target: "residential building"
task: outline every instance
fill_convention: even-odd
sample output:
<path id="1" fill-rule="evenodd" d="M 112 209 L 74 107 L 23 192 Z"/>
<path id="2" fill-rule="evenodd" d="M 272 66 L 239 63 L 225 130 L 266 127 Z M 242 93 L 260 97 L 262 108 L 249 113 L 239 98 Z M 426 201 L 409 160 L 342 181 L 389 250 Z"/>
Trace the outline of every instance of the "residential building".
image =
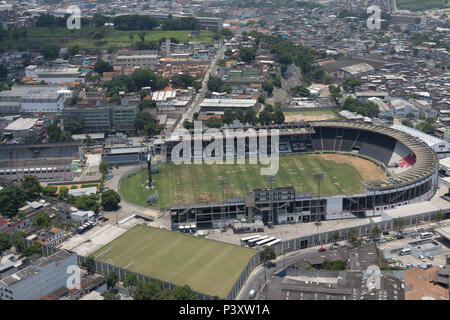
<path id="1" fill-rule="evenodd" d="M 68 272 L 70 266 L 78 266 L 77 254 L 61 250 L 47 257 L 40 258 L 30 265 L 0 280 L 0 300 L 35 300 L 47 295 L 59 289 L 67 286 L 68 277 L 72 274 Z"/>

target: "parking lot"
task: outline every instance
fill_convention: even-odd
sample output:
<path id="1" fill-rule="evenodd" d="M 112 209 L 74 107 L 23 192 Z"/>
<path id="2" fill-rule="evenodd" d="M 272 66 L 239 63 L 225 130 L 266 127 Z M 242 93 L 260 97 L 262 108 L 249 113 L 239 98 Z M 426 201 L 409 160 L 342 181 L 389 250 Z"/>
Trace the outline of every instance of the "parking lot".
<path id="1" fill-rule="evenodd" d="M 432 260 L 426 257 L 425 256 L 425 261 L 419 260 L 421 259 L 415 257 L 411 254 L 404 255 L 400 255 L 400 250 L 404 248 L 408 248 L 408 243 L 419 241 L 421 240 L 420 236 L 420 232 L 415 232 L 415 228 L 408 228 L 408 229 L 403 230 L 409 234 L 404 235 L 404 239 L 389 241 L 383 243 L 379 243 L 379 248 L 383 251 L 384 257 L 391 257 L 396 260 L 402 265 L 405 266 L 410 265 L 415 266 L 420 265 L 424 267 L 428 264 L 432 264 L 434 266 L 443 266 L 446 264 L 446 260 L 445 255 L 450 252 L 450 248 L 444 243 L 442 243 L 439 236 L 435 235 L 431 238 L 440 244 L 442 248 L 442 253 L 439 255 L 433 257 Z M 419 227 L 425 230 L 430 229 L 435 225 L 433 224 L 429 225 L 424 225 Z M 393 237 L 396 232 L 391 232 L 389 236 Z M 410 235 L 412 234 L 416 234 L 415 238 Z"/>

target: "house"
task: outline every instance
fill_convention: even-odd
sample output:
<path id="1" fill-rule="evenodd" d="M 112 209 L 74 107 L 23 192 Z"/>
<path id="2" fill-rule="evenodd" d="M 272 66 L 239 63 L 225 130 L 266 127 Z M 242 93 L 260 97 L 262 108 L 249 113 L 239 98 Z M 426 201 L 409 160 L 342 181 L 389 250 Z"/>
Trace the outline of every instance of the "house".
<path id="1" fill-rule="evenodd" d="M 65 231 L 58 228 L 51 228 L 50 230 L 46 231 L 39 232 L 37 235 L 37 242 L 53 247 L 57 246 L 66 240 L 67 236 Z"/>
<path id="2" fill-rule="evenodd" d="M 408 102 L 402 99 L 395 99 L 390 102 L 390 104 L 396 117 L 399 118 L 405 118 L 407 114 L 408 114 L 412 113 L 416 119 L 420 116 L 420 111 L 415 106 Z"/>
<path id="3" fill-rule="evenodd" d="M 71 219 L 76 222 L 82 224 L 86 223 L 87 222 L 94 222 L 95 220 L 95 212 L 93 211 L 75 211 L 71 213 Z"/>

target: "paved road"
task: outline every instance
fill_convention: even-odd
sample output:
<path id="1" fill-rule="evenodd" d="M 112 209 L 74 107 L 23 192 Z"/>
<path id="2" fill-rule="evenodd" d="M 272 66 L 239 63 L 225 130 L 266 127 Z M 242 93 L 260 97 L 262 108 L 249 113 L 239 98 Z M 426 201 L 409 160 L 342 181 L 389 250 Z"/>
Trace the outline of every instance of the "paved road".
<path id="1" fill-rule="evenodd" d="M 199 112 L 199 107 L 204 98 L 207 91 L 207 83 L 211 75 L 214 75 L 217 69 L 217 62 L 222 59 L 223 59 L 225 51 L 225 45 L 223 45 L 217 52 L 209 67 L 208 71 L 206 73 L 202 83 L 202 87 L 199 91 L 194 98 L 192 102 L 186 111 L 183 115 L 180 121 L 177 126 L 177 129 L 182 128 L 185 120 L 192 120 L 194 113 Z"/>
<path id="2" fill-rule="evenodd" d="M 265 268 L 261 265 L 257 267 L 253 270 L 236 298 L 236 300 L 249 300 L 249 294 L 252 289 L 258 292 L 254 299 L 257 299 L 260 291 L 264 288 L 264 284 L 268 282 L 273 274 L 277 273 L 281 271 L 286 267 L 304 259 L 308 256 L 317 251 L 320 246 L 317 246 L 289 253 L 284 256 L 280 256 L 275 260 L 272 261 L 277 265 L 272 268 Z"/>

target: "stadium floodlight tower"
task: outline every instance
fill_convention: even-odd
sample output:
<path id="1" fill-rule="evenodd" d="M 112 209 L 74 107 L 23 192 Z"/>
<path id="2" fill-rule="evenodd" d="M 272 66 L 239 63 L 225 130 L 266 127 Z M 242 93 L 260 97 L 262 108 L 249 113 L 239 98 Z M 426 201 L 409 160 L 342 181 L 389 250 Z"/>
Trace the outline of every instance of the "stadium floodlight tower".
<path id="1" fill-rule="evenodd" d="M 273 181 L 274 183 L 276 179 L 275 176 L 266 176 L 266 180 L 270 183 L 270 187 L 271 191 L 270 195 L 270 208 L 269 220 L 268 222 L 270 227 L 271 223 L 272 225 L 274 220 L 273 209 L 273 199 L 274 201 L 273 194 L 274 194 L 273 189 Z"/>
<path id="2" fill-rule="evenodd" d="M 227 184 L 227 183 L 226 179 L 222 178 L 220 178 L 217 180 L 217 184 L 222 188 L 222 202 L 225 203 L 225 187 Z M 221 224 L 222 228 L 224 226 L 223 217 L 223 213 L 224 205 L 222 205 L 221 208 Z"/>
<path id="3" fill-rule="evenodd" d="M 314 179 L 317 181 L 318 185 L 318 192 L 319 210 L 319 215 L 317 217 L 317 226 L 319 225 L 320 221 L 321 208 L 320 191 L 320 183 L 323 179 L 324 177 L 324 173 L 320 172 L 314 174 Z"/>

